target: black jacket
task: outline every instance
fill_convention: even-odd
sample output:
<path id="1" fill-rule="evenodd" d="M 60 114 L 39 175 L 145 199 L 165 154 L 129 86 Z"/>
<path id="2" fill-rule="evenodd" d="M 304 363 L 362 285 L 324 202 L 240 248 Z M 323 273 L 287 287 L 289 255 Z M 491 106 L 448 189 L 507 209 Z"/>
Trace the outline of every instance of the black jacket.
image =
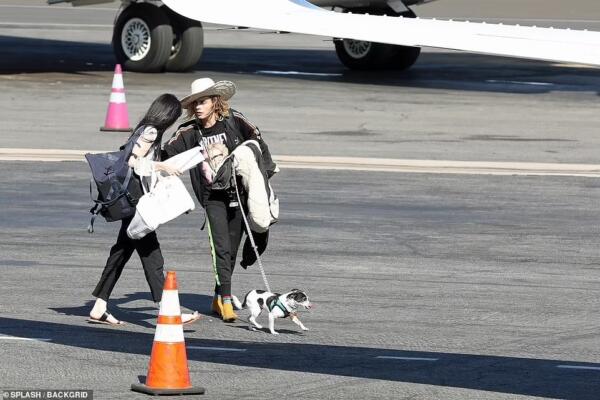
<path id="1" fill-rule="evenodd" d="M 248 121 L 242 114 L 232 109 L 231 108 L 229 116 L 224 119 L 225 132 L 227 136 L 227 144 L 230 154 L 238 145 L 247 140 L 256 140 L 260 144 L 264 168 L 269 178 L 275 173 L 276 166 L 273 161 L 267 145 L 262 139 L 259 129 Z M 200 131 L 199 124 L 194 118 L 181 125 L 172 137 L 163 147 L 162 156 L 163 160 L 188 150 L 199 145 L 202 136 Z M 204 208 L 211 189 L 205 186 L 200 165 L 190 170 L 190 175 L 193 189 L 197 198 Z"/>

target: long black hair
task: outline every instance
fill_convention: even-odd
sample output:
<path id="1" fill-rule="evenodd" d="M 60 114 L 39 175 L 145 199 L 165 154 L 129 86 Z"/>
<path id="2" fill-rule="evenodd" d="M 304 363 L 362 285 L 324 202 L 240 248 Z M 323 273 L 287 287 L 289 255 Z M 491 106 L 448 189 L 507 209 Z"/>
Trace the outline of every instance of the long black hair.
<path id="1" fill-rule="evenodd" d="M 134 130 L 135 133 L 140 127 L 149 125 L 154 127 L 157 129 L 158 135 L 154 143 L 160 145 L 164 132 L 172 125 L 175 123 L 182 113 L 181 105 L 177 97 L 169 93 L 165 93 L 157 97 L 152 103 L 144 116 L 140 121 Z"/>

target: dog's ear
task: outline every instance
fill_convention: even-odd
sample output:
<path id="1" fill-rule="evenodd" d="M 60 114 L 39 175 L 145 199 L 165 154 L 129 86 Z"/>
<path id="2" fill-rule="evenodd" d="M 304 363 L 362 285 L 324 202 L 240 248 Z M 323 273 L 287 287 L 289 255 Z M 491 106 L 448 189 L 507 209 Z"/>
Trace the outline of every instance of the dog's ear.
<path id="1" fill-rule="evenodd" d="M 289 297 L 299 303 L 306 301 L 308 298 L 305 293 L 299 290 L 291 293 L 290 293 Z"/>

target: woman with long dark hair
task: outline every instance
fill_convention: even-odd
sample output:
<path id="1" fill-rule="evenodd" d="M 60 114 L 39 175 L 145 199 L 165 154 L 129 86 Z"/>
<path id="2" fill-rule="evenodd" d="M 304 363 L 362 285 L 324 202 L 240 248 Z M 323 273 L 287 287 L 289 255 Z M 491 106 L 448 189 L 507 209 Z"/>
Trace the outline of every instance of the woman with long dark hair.
<path id="1" fill-rule="evenodd" d="M 103 272 L 93 294 L 97 298 L 91 311 L 89 321 L 114 325 L 123 324 L 107 311 L 107 302 L 114 287 L 122 272 L 125 265 L 136 250 L 141 260 L 146 279 L 150 288 L 152 297 L 155 303 L 160 303 L 165 279 L 163 270 L 164 262 L 156 233 L 152 232 L 140 239 L 132 239 L 127 236 L 127 228 L 133 218 L 129 217 L 122 220 L 122 224 L 116 242 L 112 247 Z M 180 171 L 173 168 L 160 161 L 160 149 L 163 133 L 181 117 L 181 105 L 178 99 L 172 94 L 163 94 L 154 100 L 144 116 L 138 124 L 129 140 L 136 140 L 131 156 L 128 162 L 142 182 L 152 174 L 152 170 L 165 172 L 170 175 L 180 175 Z M 182 314 L 182 322 L 187 323 L 198 319 L 200 315 L 196 312 L 192 314 Z"/>

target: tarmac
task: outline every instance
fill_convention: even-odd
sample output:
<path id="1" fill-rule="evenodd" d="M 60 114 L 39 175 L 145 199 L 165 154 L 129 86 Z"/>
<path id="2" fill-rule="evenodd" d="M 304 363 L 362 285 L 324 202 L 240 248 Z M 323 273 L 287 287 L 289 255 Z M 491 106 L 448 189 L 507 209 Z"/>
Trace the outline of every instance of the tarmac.
<path id="1" fill-rule="evenodd" d="M 302 332 L 288 320 L 277 320 L 278 336 L 248 330 L 244 320 L 226 325 L 209 313 L 214 280 L 201 208 L 158 229 L 167 269 L 177 270 L 183 310 L 199 310 L 203 318 L 184 328 L 192 383 L 207 388 L 204 398 L 407 399 L 597 399 L 600 388 L 599 282 L 598 173 L 600 80 L 597 69 L 426 49 L 410 72 L 348 72 L 338 63 L 330 41 L 318 38 L 207 27 L 205 55 L 193 72 L 181 74 L 124 74 L 131 123 L 137 121 L 153 98 L 164 91 L 185 96 L 193 79 L 204 76 L 235 81 L 239 90 L 231 104 L 259 126 L 282 170 L 271 182 L 281 201 L 281 221 L 272 228 L 270 245 L 263 259 L 270 286 L 281 292 L 297 287 L 305 290 L 316 308 L 299 316 L 310 331 Z M 109 309 L 128 324 L 116 329 L 86 323 L 92 293 L 119 225 L 97 221 L 94 235 L 87 234 L 90 171 L 81 157 L 85 152 L 117 149 L 127 134 L 98 132 L 106 111 L 115 61 L 109 44 L 116 3 L 86 7 L 47 6 L 39 1 L 0 2 L 0 121 L 0 269 L 2 276 L 0 295 L 0 389 L 91 389 L 95 399 L 142 399 L 128 388 L 146 375 L 157 313 L 136 256 L 126 268 L 109 302 Z M 484 18 L 596 28 L 600 19 L 592 1 L 534 3 L 529 9 L 516 1 L 479 3 L 441 0 L 414 9 L 422 16 Z M 238 296 L 264 285 L 257 267 L 236 268 L 233 290 Z"/>

